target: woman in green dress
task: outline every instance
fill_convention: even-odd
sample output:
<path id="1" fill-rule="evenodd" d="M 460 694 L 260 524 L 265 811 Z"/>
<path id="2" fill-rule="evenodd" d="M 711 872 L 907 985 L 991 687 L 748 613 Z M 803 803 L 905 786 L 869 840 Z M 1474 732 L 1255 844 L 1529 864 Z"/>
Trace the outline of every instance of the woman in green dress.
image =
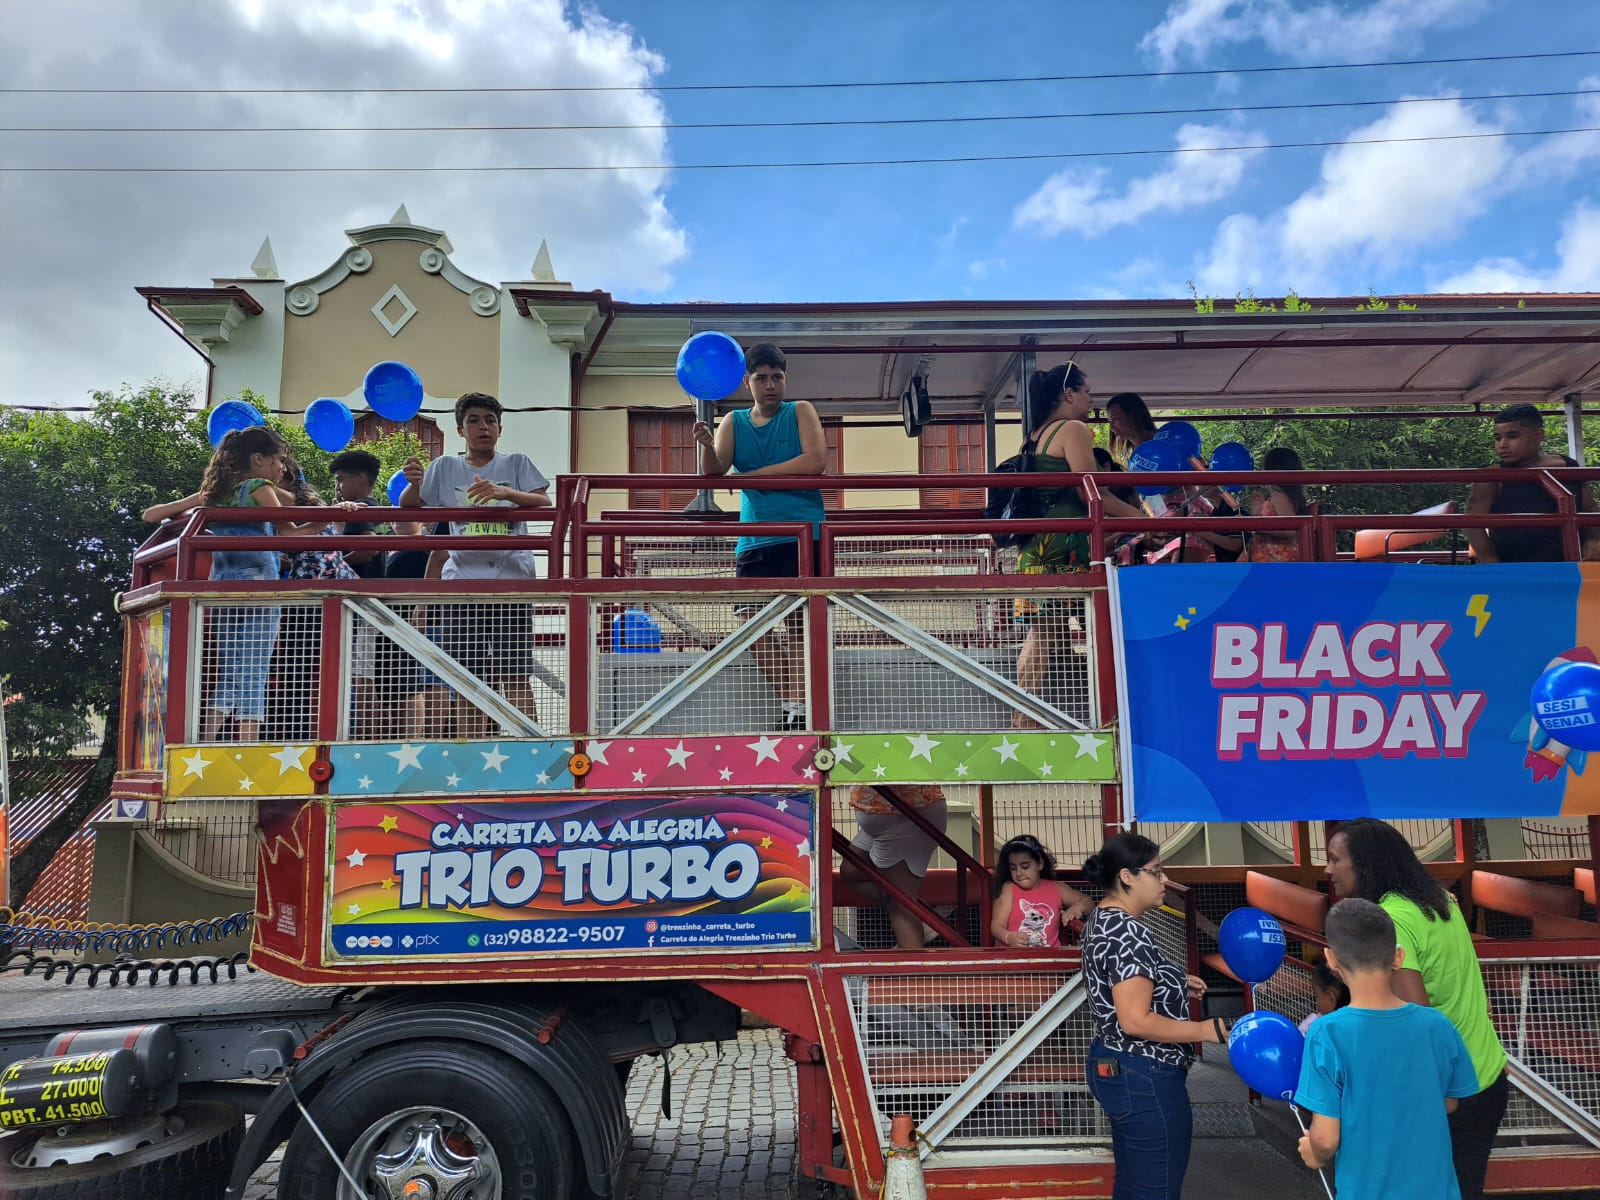
<path id="1" fill-rule="evenodd" d="M 1087 375 L 1074 361 L 1036 374 L 1029 383 L 1029 427 L 1034 430 L 1035 466 L 1038 471 L 1091 472 L 1097 470 L 1092 433 L 1084 419 L 1093 408 Z M 1039 696 L 1053 657 L 1067 645 L 1069 603 L 1081 608 L 1081 603 L 1059 598 L 1035 599 L 1026 595 L 1014 599 L 1014 619 L 1029 629 L 1018 659 L 1017 683 L 1024 690 Z M 1094 556 L 1087 533 L 1041 532 L 1021 546 L 1017 568 L 1020 574 L 1063 574 L 1090 570 Z M 1046 489 L 1042 499 L 1046 518 L 1086 517 L 1088 511 L 1076 487 Z M 1104 510 L 1108 515 L 1137 517 L 1143 514 L 1137 507 L 1103 491 Z M 1013 727 L 1035 727 L 1036 723 L 1019 712 L 1013 716 Z"/>

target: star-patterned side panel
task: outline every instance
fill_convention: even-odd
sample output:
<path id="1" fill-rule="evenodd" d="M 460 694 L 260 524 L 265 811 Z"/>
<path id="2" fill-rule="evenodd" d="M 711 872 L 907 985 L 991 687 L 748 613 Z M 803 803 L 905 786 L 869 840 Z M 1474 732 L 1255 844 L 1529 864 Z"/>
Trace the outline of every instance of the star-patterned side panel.
<path id="1" fill-rule="evenodd" d="M 341 743 L 328 746 L 328 758 L 334 769 L 327 792 L 334 797 L 379 797 L 392 795 L 526 793 L 547 790 L 568 790 L 575 787 L 569 764 L 574 747 L 571 739 L 530 741 L 509 740 L 398 743 Z"/>
<path id="2" fill-rule="evenodd" d="M 753 788 L 812 786 L 822 782 L 813 761 L 819 741 L 814 737 L 744 734 L 700 737 L 590 739 L 584 748 L 593 764 L 585 782 L 591 789 L 683 788 L 714 787 Z"/>
<path id="3" fill-rule="evenodd" d="M 166 747 L 166 796 L 171 799 L 270 796 L 311 796 L 315 789 L 306 769 L 315 757 L 314 745 L 249 744 L 245 745 L 179 745 Z"/>
<path id="4" fill-rule="evenodd" d="M 867 733 L 835 734 L 831 745 L 837 761 L 829 776 L 833 785 L 857 783 L 1107 782 L 1116 779 L 1117 763 L 1114 736 L 1109 730 L 1083 732 L 1052 730 L 996 733 Z"/>

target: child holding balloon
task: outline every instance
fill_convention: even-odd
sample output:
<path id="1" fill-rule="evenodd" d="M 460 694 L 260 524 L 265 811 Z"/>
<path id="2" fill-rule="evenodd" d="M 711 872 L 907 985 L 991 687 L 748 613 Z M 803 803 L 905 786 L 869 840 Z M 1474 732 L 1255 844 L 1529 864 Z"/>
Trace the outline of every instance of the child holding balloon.
<path id="1" fill-rule="evenodd" d="M 1449 1019 L 1438 1010 L 1401 1001 L 1393 992 L 1392 975 L 1404 962 L 1391 917 L 1377 903 L 1347 898 L 1331 908 L 1325 926 L 1328 963 L 1350 989 L 1350 1005 L 1317 1019 L 1307 1035 L 1294 1102 L 1314 1113 L 1299 1148 L 1304 1163 L 1317 1170 L 1338 1155 L 1337 1179 L 1339 1200 L 1385 1197 L 1433 1197 L 1452 1200 L 1460 1195 L 1454 1170 L 1447 1116 L 1460 1099 L 1478 1092 L 1478 1079 L 1464 1042 Z"/>

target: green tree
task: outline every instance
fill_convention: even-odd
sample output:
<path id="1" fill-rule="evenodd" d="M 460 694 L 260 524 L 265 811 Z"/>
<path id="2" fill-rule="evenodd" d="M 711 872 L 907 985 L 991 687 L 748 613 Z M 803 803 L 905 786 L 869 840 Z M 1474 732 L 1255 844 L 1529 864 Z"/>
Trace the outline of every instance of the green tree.
<path id="1" fill-rule="evenodd" d="M 7 710 L 11 754 L 22 758 L 63 755 L 88 732 L 91 715 L 104 717 L 105 736 L 93 773 L 73 801 L 33 838 L 13 863 L 12 894 L 20 903 L 57 850 L 108 796 L 117 763 L 122 629 L 114 599 L 128 584 L 133 553 L 152 531 L 140 515 L 149 505 L 197 491 L 211 453 L 204 414 L 191 390 L 151 384 L 141 389 L 95 393 L 93 411 L 82 417 L 56 412 L 0 411 L 0 527 L 8 532 L 7 554 L 0 561 L 0 676 L 23 698 Z M 329 453 L 316 448 L 301 428 L 270 415 L 266 421 L 290 440 L 307 475 L 325 499 L 333 499 Z M 416 440 L 398 434 L 368 446 L 386 466 L 379 486 L 409 454 L 423 454 Z M 258 398 L 247 392 L 238 397 L 264 407 Z"/>

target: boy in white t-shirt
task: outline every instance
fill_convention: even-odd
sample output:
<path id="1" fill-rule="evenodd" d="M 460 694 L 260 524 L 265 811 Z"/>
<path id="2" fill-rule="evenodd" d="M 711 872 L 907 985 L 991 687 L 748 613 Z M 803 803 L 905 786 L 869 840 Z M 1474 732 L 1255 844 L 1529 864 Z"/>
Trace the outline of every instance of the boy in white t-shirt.
<path id="1" fill-rule="evenodd" d="M 425 466 L 416 458 L 408 459 L 403 468 L 408 484 L 400 498 L 400 507 L 538 507 L 551 505 L 548 481 L 524 453 L 498 454 L 502 408 L 494 396 L 470 391 L 459 398 L 455 406 L 457 431 L 467 444 L 464 456 L 442 456 Z M 531 717 L 537 712 L 529 678 L 533 664 L 532 609 L 502 603 L 441 605 L 441 648 L 479 678 L 488 680 L 490 668 L 503 695 Z M 451 549 L 443 566 L 442 579 L 536 579 L 534 556 L 530 550 L 482 551 Z M 487 521 L 451 522 L 451 533 L 457 536 L 523 534 L 528 531 L 525 523 Z M 456 729 L 459 736 L 488 733 L 486 718 L 474 710 L 469 723 L 477 728 Z"/>

